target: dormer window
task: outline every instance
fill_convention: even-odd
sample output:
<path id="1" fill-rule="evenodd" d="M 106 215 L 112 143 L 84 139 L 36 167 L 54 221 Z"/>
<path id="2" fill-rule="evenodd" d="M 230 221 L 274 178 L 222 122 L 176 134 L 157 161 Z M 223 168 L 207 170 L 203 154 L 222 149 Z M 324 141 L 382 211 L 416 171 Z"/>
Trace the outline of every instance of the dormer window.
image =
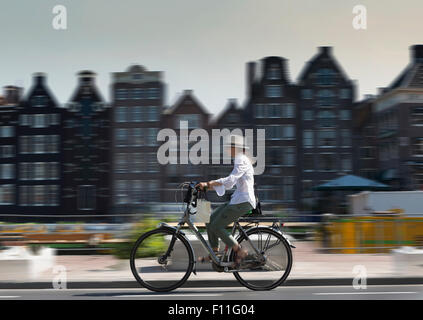
<path id="1" fill-rule="evenodd" d="M 281 79 L 281 70 L 279 66 L 280 65 L 272 64 L 268 70 L 267 75 L 267 79 L 270 80 L 277 80 Z"/>
<path id="2" fill-rule="evenodd" d="M 34 96 L 32 99 L 32 106 L 37 107 L 43 107 L 47 106 L 47 97 L 45 96 Z"/>
<path id="3" fill-rule="evenodd" d="M 335 85 L 336 83 L 336 73 L 331 69 L 326 68 L 322 68 L 317 71 L 317 84 L 320 85 Z"/>
<path id="4" fill-rule="evenodd" d="M 282 97 L 282 89 L 280 85 L 267 85 L 266 88 L 266 97 L 271 98 L 277 98 Z"/>
<path id="5" fill-rule="evenodd" d="M 320 90 L 317 94 L 317 105 L 320 106 L 329 106 L 327 107 L 335 106 L 336 104 L 336 99 L 335 101 L 336 96 L 333 91 L 324 89 L 326 90 Z"/>
<path id="6" fill-rule="evenodd" d="M 133 75 L 133 79 L 135 80 L 139 80 L 143 79 L 143 74 L 139 73 L 137 73 Z"/>

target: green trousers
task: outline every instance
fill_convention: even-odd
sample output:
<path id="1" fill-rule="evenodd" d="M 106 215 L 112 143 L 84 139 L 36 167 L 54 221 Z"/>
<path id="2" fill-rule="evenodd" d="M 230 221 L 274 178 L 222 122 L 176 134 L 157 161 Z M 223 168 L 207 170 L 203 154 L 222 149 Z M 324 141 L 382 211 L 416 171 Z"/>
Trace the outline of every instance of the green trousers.
<path id="1" fill-rule="evenodd" d="M 226 229 L 227 225 L 238 220 L 239 217 L 245 214 L 249 211 L 253 209 L 249 202 L 243 202 L 243 203 L 231 205 L 228 202 L 220 206 L 213 211 L 210 217 L 210 221 L 206 225 L 208 237 L 209 242 L 212 248 L 218 248 L 219 244 L 219 238 L 230 248 L 233 246 L 238 244 L 234 238 Z"/>

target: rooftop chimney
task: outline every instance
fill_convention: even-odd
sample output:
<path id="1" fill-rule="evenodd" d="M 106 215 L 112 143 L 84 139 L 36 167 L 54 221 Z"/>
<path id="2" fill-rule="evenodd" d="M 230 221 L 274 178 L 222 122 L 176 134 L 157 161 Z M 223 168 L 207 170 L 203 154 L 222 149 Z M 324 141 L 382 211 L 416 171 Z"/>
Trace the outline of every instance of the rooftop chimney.
<path id="1" fill-rule="evenodd" d="M 412 62 L 417 63 L 423 63 L 423 45 L 419 44 L 421 45 L 415 45 L 410 48 L 411 52 L 411 58 Z"/>
<path id="2" fill-rule="evenodd" d="M 44 84 L 46 80 L 46 74 L 41 72 L 38 72 L 33 74 L 33 78 L 34 84 L 38 85 L 39 84 Z"/>
<path id="3" fill-rule="evenodd" d="M 92 85 L 94 82 L 97 75 L 96 73 L 88 70 L 85 70 L 78 73 L 77 74 L 78 77 L 81 85 Z"/>
<path id="4" fill-rule="evenodd" d="M 332 47 L 328 46 L 322 46 L 318 47 L 319 52 L 325 54 L 331 54 L 332 52 Z"/>
<path id="5" fill-rule="evenodd" d="M 22 90 L 20 87 L 12 86 L 6 86 L 2 89 L 4 89 L 4 98 L 7 104 L 15 104 L 19 103 L 21 96 Z"/>
<path id="6" fill-rule="evenodd" d="M 256 62 L 250 62 L 248 63 L 247 64 L 247 96 L 251 96 L 252 92 L 252 87 L 255 80 L 256 74 Z"/>

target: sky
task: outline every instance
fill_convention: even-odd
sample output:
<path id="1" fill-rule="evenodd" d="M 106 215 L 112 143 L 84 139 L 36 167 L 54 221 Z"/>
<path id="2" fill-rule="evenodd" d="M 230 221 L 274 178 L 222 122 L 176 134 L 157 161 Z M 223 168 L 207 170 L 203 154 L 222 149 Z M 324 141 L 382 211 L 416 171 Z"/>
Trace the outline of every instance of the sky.
<path id="1" fill-rule="evenodd" d="M 409 47 L 414 44 L 423 44 L 421 13 L 423 9 L 423 0 L 320 0 L 118 0 L 16 0 L 12 1 L 0 0 L 0 86 L 11 85 L 23 86 L 26 93 L 31 84 L 33 72 L 44 72 L 48 74 L 48 83 L 54 94 L 61 103 L 67 103 L 76 85 L 76 72 L 87 69 L 98 72 L 97 84 L 106 101 L 110 101 L 111 72 L 125 71 L 131 64 L 140 64 L 153 71 L 164 71 L 164 79 L 167 86 L 166 105 L 172 104 L 183 90 L 192 89 L 197 97 L 211 113 L 219 113 L 230 98 L 236 98 L 242 104 L 245 100 L 245 64 L 250 61 L 256 61 L 268 56 L 281 56 L 288 59 L 289 76 L 292 81 L 296 80 L 301 70 L 317 51 L 317 46 L 333 46 L 335 56 L 350 78 L 357 81 L 359 96 L 377 93 L 377 88 L 389 85 L 409 61 Z M 55 30 L 51 24 L 55 15 L 52 11 L 55 5 L 64 5 L 67 10 L 67 30 Z M 367 8 L 367 30 L 357 30 L 353 28 L 353 7 L 360 4 Z"/>

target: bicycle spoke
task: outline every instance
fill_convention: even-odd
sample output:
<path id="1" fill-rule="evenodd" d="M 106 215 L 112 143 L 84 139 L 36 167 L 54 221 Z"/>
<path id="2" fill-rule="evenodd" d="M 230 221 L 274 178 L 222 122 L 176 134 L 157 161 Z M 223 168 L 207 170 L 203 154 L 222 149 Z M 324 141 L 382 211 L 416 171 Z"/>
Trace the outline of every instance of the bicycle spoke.
<path id="1" fill-rule="evenodd" d="M 283 283 L 288 276 L 292 265 L 292 255 L 289 245 L 282 235 L 272 229 L 257 227 L 259 228 L 247 231 L 248 239 L 244 236 L 239 239 L 241 244 L 252 241 L 250 246 L 243 246 L 248 249 L 250 257 L 241 264 L 240 269 L 234 272 L 235 277 L 245 286 L 254 290 L 260 290 L 271 289 Z M 264 261 L 260 261 L 260 256 L 256 255 L 251 245 L 255 246 L 263 253 Z"/>
<path id="2" fill-rule="evenodd" d="M 192 252 L 186 239 L 180 235 L 176 236 L 173 230 L 165 229 L 155 229 L 141 236 L 135 244 L 131 254 L 131 269 L 134 276 L 140 284 L 151 290 L 158 291 L 167 291 L 175 289 L 184 283 L 189 276 L 192 270 L 194 261 Z"/>

